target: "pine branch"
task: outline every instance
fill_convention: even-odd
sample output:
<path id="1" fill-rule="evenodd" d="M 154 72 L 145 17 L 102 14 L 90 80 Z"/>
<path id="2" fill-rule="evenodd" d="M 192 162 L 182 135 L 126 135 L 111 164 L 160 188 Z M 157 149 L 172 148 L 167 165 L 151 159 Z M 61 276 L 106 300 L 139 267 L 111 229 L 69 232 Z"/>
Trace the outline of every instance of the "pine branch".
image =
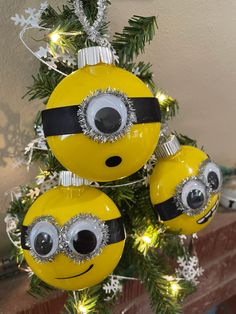
<path id="1" fill-rule="evenodd" d="M 45 297 L 53 291 L 57 290 L 56 289 L 50 286 L 41 280 L 34 274 L 30 277 L 30 287 L 28 291 L 32 296 L 37 297 Z"/>
<path id="2" fill-rule="evenodd" d="M 162 123 L 164 123 L 176 116 L 177 112 L 178 114 L 179 106 L 177 100 L 172 98 L 173 97 L 169 96 L 163 92 L 159 89 L 158 89 L 156 93 L 156 97 L 158 98 L 160 106 L 162 118 Z"/>
<path id="3" fill-rule="evenodd" d="M 83 28 L 79 21 L 77 16 L 74 11 L 74 1 L 69 1 L 67 5 L 63 5 L 62 9 L 58 9 L 56 10 L 50 6 L 46 9 L 42 17 L 41 26 L 45 27 L 52 28 L 52 32 L 56 30 L 59 30 L 63 32 L 80 32 L 79 36 L 74 36 L 64 37 L 63 39 L 65 46 L 73 52 L 76 53 L 78 50 L 88 46 L 94 46 L 94 43 L 87 39 L 87 34 L 83 32 Z M 96 18 L 97 14 L 97 0 L 84 0 L 84 10 L 87 17 L 91 24 L 93 23 Z M 109 23 L 104 23 L 99 30 L 102 35 L 107 33 Z M 108 6 L 111 1 L 107 1 Z"/>
<path id="4" fill-rule="evenodd" d="M 160 233 L 159 238 L 160 244 L 160 248 L 163 253 L 167 256 L 173 259 L 177 256 L 184 256 L 186 253 L 186 249 L 183 245 L 178 234 L 176 233 L 175 235 L 174 233 L 167 230 L 164 232 Z"/>
<path id="5" fill-rule="evenodd" d="M 45 156 L 44 163 L 47 170 L 47 171 L 51 172 L 55 171 L 57 172 L 61 171 L 66 170 L 59 162 L 55 157 L 53 153 L 52 153 L 50 149 L 47 154 L 47 156 Z"/>
<path id="6" fill-rule="evenodd" d="M 7 210 L 8 213 L 10 213 L 18 218 L 19 222 L 19 226 L 18 227 L 20 228 L 26 213 L 30 207 L 32 205 L 33 201 L 31 198 L 27 197 L 27 193 L 29 192 L 30 187 L 26 185 L 27 186 L 22 186 L 20 187 L 20 191 L 21 197 L 17 198 L 15 196 L 11 202 L 10 201 L 9 207 Z"/>
<path id="7" fill-rule="evenodd" d="M 236 168 L 234 167 L 229 167 L 221 166 L 221 171 L 224 177 L 235 175 L 236 175 Z"/>
<path id="8" fill-rule="evenodd" d="M 58 72 L 51 70 L 51 71 L 44 65 L 40 65 L 39 71 L 37 75 L 36 76 L 32 76 L 33 80 L 33 85 L 27 88 L 28 90 L 24 97 L 29 96 L 29 101 L 36 99 L 41 99 L 45 102 L 46 102 L 57 85 L 63 77 L 63 76 L 58 73 Z"/>
<path id="9" fill-rule="evenodd" d="M 176 314 L 181 313 L 181 306 L 177 298 L 173 298 L 173 296 L 168 289 L 168 283 L 164 276 L 167 274 L 166 270 L 168 264 L 166 262 L 157 252 L 150 251 L 146 257 L 139 253 L 134 254 L 133 261 L 132 261 L 136 268 L 137 274 L 140 279 L 144 284 L 149 293 L 152 307 L 156 314 Z"/>
<path id="10" fill-rule="evenodd" d="M 196 140 L 191 138 L 186 135 L 184 135 L 180 133 L 175 132 L 175 134 L 177 137 L 181 145 L 186 145 L 190 146 L 197 147 L 197 142 Z"/>
<path id="11" fill-rule="evenodd" d="M 105 295 L 101 284 L 79 291 L 74 292 L 70 292 L 67 300 L 65 306 L 65 312 L 63 313 L 76 314 L 83 314 L 86 309 L 86 313 L 102 313 L 106 314 L 110 313 L 109 304 L 109 302 L 105 301 Z"/>
<path id="12" fill-rule="evenodd" d="M 152 91 L 153 92 L 155 91 L 156 87 L 156 86 L 153 80 L 153 73 L 151 69 L 152 65 L 149 63 L 147 63 L 147 64 L 142 61 L 141 60 L 138 64 L 132 63 L 125 63 L 123 66 L 126 70 L 131 72 L 141 79 Z"/>
<path id="13" fill-rule="evenodd" d="M 125 26 L 122 33 L 115 33 L 112 44 L 117 53 L 119 57 L 119 63 L 121 67 L 126 63 L 130 62 L 141 53 L 144 53 L 145 44 L 150 42 L 153 38 L 155 34 L 155 30 L 157 27 L 156 17 L 154 16 L 149 17 L 145 17 L 134 15 L 128 22 L 129 26 Z"/>

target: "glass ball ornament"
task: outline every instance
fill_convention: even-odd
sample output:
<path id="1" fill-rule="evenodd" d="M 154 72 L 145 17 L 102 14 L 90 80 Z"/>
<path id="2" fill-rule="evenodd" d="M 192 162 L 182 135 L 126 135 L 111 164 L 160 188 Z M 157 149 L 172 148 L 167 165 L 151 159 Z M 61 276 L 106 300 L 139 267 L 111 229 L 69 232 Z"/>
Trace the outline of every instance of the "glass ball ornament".
<path id="1" fill-rule="evenodd" d="M 197 148 L 190 146 L 179 146 L 179 149 L 172 155 L 170 154 L 158 159 L 150 179 L 150 197 L 157 217 L 171 230 L 179 232 L 186 235 L 195 233 L 203 229 L 210 223 L 216 212 L 219 202 L 222 179 L 221 172 L 219 168 L 204 152 Z"/>
<path id="2" fill-rule="evenodd" d="M 24 219 L 22 229 L 22 246 L 24 255 L 27 263 L 34 273 L 42 280 L 48 284 L 57 288 L 65 290 L 78 290 L 90 287 L 97 284 L 106 278 L 116 267 L 122 255 L 125 242 L 125 232 L 120 213 L 113 201 L 106 194 L 95 188 L 83 185 L 81 186 L 60 186 L 50 190 L 39 197 L 33 204 L 28 211 Z"/>
<path id="3" fill-rule="evenodd" d="M 82 177 L 95 181 L 105 182 L 120 179 L 136 172 L 146 163 L 153 153 L 158 141 L 160 130 L 160 110 L 158 102 L 149 89 L 138 77 L 131 73 L 114 65 L 108 48 L 96 47 L 90 47 L 78 52 L 83 55 L 81 68 L 62 80 L 54 90 L 47 104 L 47 108 L 42 114 L 44 130 L 49 145 L 58 160 L 65 168 Z"/>

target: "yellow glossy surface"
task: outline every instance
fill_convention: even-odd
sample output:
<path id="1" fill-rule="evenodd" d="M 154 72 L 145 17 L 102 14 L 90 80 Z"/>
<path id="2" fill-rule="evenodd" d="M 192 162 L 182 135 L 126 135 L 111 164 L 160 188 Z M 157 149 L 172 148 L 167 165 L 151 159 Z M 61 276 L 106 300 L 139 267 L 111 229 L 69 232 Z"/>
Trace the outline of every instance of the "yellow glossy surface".
<path id="1" fill-rule="evenodd" d="M 140 169 L 148 160 L 156 147 L 160 131 L 160 123 L 146 123 L 132 126 L 130 132 L 124 137 L 113 143 L 100 143 L 96 142 L 82 134 L 78 134 L 67 136 L 51 136 L 47 138 L 49 145 L 56 157 L 62 164 L 66 168 L 80 176 L 92 180 L 104 182 L 119 179 L 130 175 Z M 95 66 L 88 66 L 78 70 L 61 81 L 52 94 L 47 104 L 47 108 L 51 108 L 75 105 L 79 105 L 90 93 L 100 89 L 104 90 L 108 88 L 119 90 L 124 93 L 129 97 L 153 97 L 153 95 L 144 83 L 134 75 L 129 72 L 115 66 L 99 64 Z M 107 167 L 105 163 L 107 159 L 113 156 L 120 156 L 122 161 L 117 167 Z"/>
<path id="2" fill-rule="evenodd" d="M 107 277 L 114 269 L 117 265 L 123 252 L 125 241 L 120 242 L 106 246 L 100 255 L 88 261 L 78 264 L 70 259 L 62 253 L 59 253 L 52 262 L 42 263 L 36 262 L 30 254 L 28 250 L 24 250 L 24 255 L 28 264 L 38 277 L 50 285 L 60 289 L 69 290 L 77 290 L 89 287 L 95 285 Z M 38 198 L 29 210 L 25 217 L 23 225 L 29 226 L 35 218 L 48 215 L 53 216 L 59 225 L 63 225 L 73 217 L 81 213 L 91 214 L 96 216 L 102 220 L 108 220 L 120 217 L 120 213 L 113 201 L 102 192 L 94 188 L 82 186 L 83 187 L 58 187 L 47 192 Z M 78 277 L 62 280 L 57 278 L 70 277 L 82 273 L 88 269 L 93 264 L 93 268 L 86 273 Z"/>
<path id="3" fill-rule="evenodd" d="M 181 151 L 172 157 L 165 158 L 157 162 L 150 180 L 150 193 L 152 204 L 159 204 L 174 196 L 176 188 L 185 178 L 198 175 L 200 164 L 209 157 L 200 150 L 196 148 L 188 146 L 182 146 Z M 190 216 L 183 214 L 173 219 L 162 222 L 172 230 L 177 231 L 181 230 L 181 233 L 186 234 L 191 234 L 199 231 L 207 226 L 213 218 L 213 215 L 205 224 L 198 224 L 197 221 L 206 215 L 217 203 L 219 199 L 219 194 L 211 195 L 207 208 L 199 214 L 195 216 Z"/>

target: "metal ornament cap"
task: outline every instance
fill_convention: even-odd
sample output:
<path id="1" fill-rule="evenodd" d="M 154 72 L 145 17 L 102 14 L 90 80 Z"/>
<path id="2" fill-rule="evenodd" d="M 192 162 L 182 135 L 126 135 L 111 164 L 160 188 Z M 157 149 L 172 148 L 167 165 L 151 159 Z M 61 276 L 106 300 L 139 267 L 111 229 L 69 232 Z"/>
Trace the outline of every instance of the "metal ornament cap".
<path id="1" fill-rule="evenodd" d="M 158 145 L 155 151 L 155 154 L 158 159 L 166 158 L 167 157 L 173 156 L 181 149 L 180 144 L 176 136 L 172 134 L 163 142 L 158 144 Z"/>
<path id="2" fill-rule="evenodd" d="M 68 187 L 69 186 L 78 186 L 87 185 L 91 185 L 92 181 L 82 178 L 76 175 L 69 171 L 60 171 L 59 176 L 59 185 L 62 186 Z"/>
<path id="3" fill-rule="evenodd" d="M 82 49 L 78 51 L 78 68 L 82 68 L 88 65 L 95 65 L 100 63 L 109 64 L 115 64 L 115 59 L 113 53 L 110 48 L 106 47 L 94 46 L 96 47 L 90 47 Z"/>

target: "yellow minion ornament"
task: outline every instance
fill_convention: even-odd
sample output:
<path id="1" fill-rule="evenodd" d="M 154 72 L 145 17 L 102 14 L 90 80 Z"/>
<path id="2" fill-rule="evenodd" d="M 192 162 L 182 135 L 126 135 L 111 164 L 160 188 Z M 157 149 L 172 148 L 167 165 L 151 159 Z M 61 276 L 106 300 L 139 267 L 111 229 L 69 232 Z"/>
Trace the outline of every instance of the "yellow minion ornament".
<path id="1" fill-rule="evenodd" d="M 129 72 L 114 65 L 114 58 L 110 49 L 105 47 L 92 47 L 79 50 L 78 59 L 79 69 L 61 81 L 52 94 L 47 105 L 47 109 L 42 112 L 42 117 L 45 136 L 52 151 L 63 166 L 81 177 L 102 182 L 116 180 L 130 175 L 140 169 L 148 160 L 154 151 L 158 141 L 160 130 L 160 110 L 158 102 L 146 85 L 138 78 Z"/>
<path id="2" fill-rule="evenodd" d="M 69 172 L 61 172 L 61 186 L 50 190 L 37 199 L 26 214 L 23 224 L 21 241 L 25 258 L 28 264 L 35 274 L 42 280 L 50 285 L 63 290 L 78 290 L 93 286 L 106 278 L 116 267 L 123 252 L 125 240 L 125 233 L 120 213 L 113 201 L 101 191 L 95 188 L 84 185 L 79 186 L 84 181 L 73 175 Z M 73 184 L 78 186 L 70 186 Z"/>
<path id="3" fill-rule="evenodd" d="M 173 134 L 166 138 L 162 134 L 156 152 L 158 160 L 150 180 L 150 192 L 151 200 L 157 215 L 162 222 L 171 230 L 180 232 L 187 235 L 197 232 L 204 228 L 210 223 L 215 213 L 219 203 L 219 199 L 222 182 L 221 172 L 218 166 L 202 151 L 194 147 L 188 146 L 180 146 L 176 137 Z"/>

